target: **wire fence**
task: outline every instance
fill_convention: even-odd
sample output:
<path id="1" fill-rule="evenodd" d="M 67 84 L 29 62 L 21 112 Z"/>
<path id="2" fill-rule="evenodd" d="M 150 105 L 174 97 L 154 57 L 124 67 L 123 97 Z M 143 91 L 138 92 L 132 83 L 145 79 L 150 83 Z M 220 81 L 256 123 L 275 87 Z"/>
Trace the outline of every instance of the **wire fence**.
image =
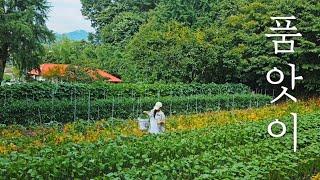
<path id="1" fill-rule="evenodd" d="M 131 106 L 130 109 L 125 111 L 130 111 L 130 118 L 137 118 L 141 115 L 144 110 L 150 110 L 154 107 L 151 103 L 149 109 L 143 109 L 147 107 L 141 103 L 143 99 L 153 97 L 155 103 L 161 99 L 161 93 L 160 89 L 155 95 L 144 93 L 144 96 L 137 96 L 132 90 L 131 97 L 123 96 L 123 94 L 113 94 L 109 92 L 105 91 L 103 95 L 103 100 L 112 100 L 111 110 L 106 117 L 103 107 L 95 105 L 102 98 L 97 98 L 90 92 L 78 94 L 73 90 L 70 95 L 70 99 L 67 100 L 73 105 L 72 111 L 72 117 L 69 118 L 74 121 L 81 119 L 85 119 L 83 114 L 86 114 L 86 120 L 111 119 L 117 118 L 118 112 L 123 111 L 122 106 L 118 105 L 129 99 L 134 102 Z M 234 110 L 238 108 L 237 103 L 235 99 L 235 95 L 233 93 L 227 100 L 222 107 L 222 103 L 219 99 L 219 101 L 213 104 L 209 102 L 205 101 L 205 103 L 199 103 L 197 99 L 197 95 L 193 95 L 197 100 L 190 102 L 190 98 L 193 96 L 183 96 L 183 92 L 181 92 L 181 96 L 174 96 L 171 90 L 171 98 L 164 104 L 165 110 L 165 114 L 169 116 L 177 114 L 172 101 L 174 97 L 184 98 L 188 99 L 184 105 L 185 110 L 178 113 L 188 115 L 188 114 L 201 113 L 211 111 L 221 111 L 223 106 L 223 109 L 228 110 Z M 54 108 L 58 99 L 55 97 L 57 92 L 56 90 L 52 90 L 51 97 L 50 99 L 45 99 L 42 101 L 51 101 L 51 116 L 52 120 L 57 119 L 61 114 L 65 112 L 62 108 L 57 114 L 57 110 Z M 250 93 L 252 95 L 258 94 L 265 95 L 272 94 L 274 98 L 274 90 L 260 89 L 257 88 Z M 268 103 L 261 104 L 259 100 L 252 98 L 252 101 L 250 98 L 249 104 L 245 107 L 250 108 L 257 108 Z M 11 94 L 5 94 L 3 101 L 3 107 L 6 107 L 7 104 L 14 103 L 15 101 Z M 30 104 L 38 103 L 39 101 L 34 95 L 32 96 L 25 95 L 25 100 Z M 35 113 L 36 113 L 41 124 L 45 113 L 42 112 L 40 107 L 38 107 Z M 80 108 L 79 103 L 85 99 L 86 101 L 86 110 Z M 212 96 L 211 92 L 201 92 L 200 95 Z M 225 94 L 222 91 L 218 94 Z M 78 118 L 81 116 L 83 118 Z"/>

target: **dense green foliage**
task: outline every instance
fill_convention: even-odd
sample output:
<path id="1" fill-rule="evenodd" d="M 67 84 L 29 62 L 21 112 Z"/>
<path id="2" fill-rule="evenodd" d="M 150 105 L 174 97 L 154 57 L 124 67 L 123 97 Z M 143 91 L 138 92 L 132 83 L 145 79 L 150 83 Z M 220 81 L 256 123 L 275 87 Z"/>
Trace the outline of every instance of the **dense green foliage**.
<path id="1" fill-rule="evenodd" d="M 83 4 L 82 13 L 90 19 L 92 23 L 92 26 L 97 30 L 97 34 L 92 37 L 95 41 L 108 43 L 120 45 L 120 46 L 125 45 L 126 41 L 130 39 L 139 29 L 140 25 L 147 19 L 147 14 L 150 10 L 155 8 L 158 0 L 140 0 L 136 1 L 118 0 L 115 1 L 111 0 L 81 0 L 82 4 Z"/>
<path id="2" fill-rule="evenodd" d="M 49 6 L 47 0 L 0 0 L 0 83 L 3 79 L 4 69 L 9 60 L 24 74 L 26 74 L 28 70 L 32 68 L 38 64 L 43 54 L 43 48 L 42 43 L 46 42 L 53 39 L 53 34 L 46 26 L 47 12 L 48 14 Z"/>
<path id="3" fill-rule="evenodd" d="M 89 59 L 93 61 L 98 60 L 100 66 L 112 73 L 120 74 L 127 81 L 144 81 L 153 82 L 158 81 L 177 82 L 213 82 L 217 83 L 232 82 L 241 82 L 253 87 L 260 87 L 275 88 L 268 84 L 265 78 L 266 73 L 275 66 L 285 71 L 286 77 L 284 85 L 290 86 L 290 67 L 286 65 L 289 62 L 297 64 L 297 75 L 304 75 L 304 81 L 299 83 L 297 87 L 300 90 L 319 91 L 320 85 L 318 79 L 320 66 L 319 62 L 320 46 L 320 2 L 312 0 L 299 0 L 295 1 L 279 0 L 272 0 L 268 1 L 256 0 L 249 1 L 245 0 L 234 1 L 230 0 L 214 1 L 191 0 L 187 1 L 175 0 L 171 1 L 155 0 L 124 1 L 126 0 L 105 1 L 82 0 L 83 6 L 82 12 L 91 20 L 93 25 L 97 30 L 95 44 L 93 48 L 105 53 L 104 57 Z M 268 29 L 277 25 L 269 18 L 275 16 L 289 16 L 293 15 L 298 19 L 291 22 L 304 37 L 295 38 L 295 53 L 275 55 L 273 39 L 265 37 L 265 33 L 273 33 Z"/>
<path id="4" fill-rule="evenodd" d="M 42 62 L 45 63 L 71 64 L 80 66 L 86 68 L 86 67 L 95 68 L 101 68 L 106 70 L 110 73 L 114 75 L 119 75 L 126 67 L 124 66 L 124 62 L 120 61 L 122 59 L 122 55 L 118 48 L 110 44 L 105 44 L 97 46 L 87 42 L 83 41 L 72 41 L 68 39 L 64 38 L 63 39 L 52 44 L 45 46 L 46 53 L 44 57 L 42 57 Z"/>
<path id="5" fill-rule="evenodd" d="M 250 88 L 268 89 L 269 94 L 281 86 L 272 86 L 267 82 L 265 77 L 268 71 L 275 67 L 284 71 L 286 80 L 280 85 L 290 87 L 291 77 L 289 63 L 296 64 L 296 76 L 304 76 L 304 81 L 297 81 L 296 92 L 320 92 L 320 0 L 314 0 L 169 0 L 81 0 L 83 14 L 91 21 L 96 33 L 89 36 L 89 42 L 63 39 L 52 44 L 45 43 L 53 37 L 45 23 L 49 7 L 46 0 L 0 0 L 0 83 L 3 78 L 3 72 L 7 61 L 11 61 L 24 74 L 42 62 L 70 64 L 74 65 L 66 77 L 79 77 L 89 82 L 76 67 L 104 69 L 110 73 L 119 76 L 125 83 L 121 84 L 39 83 L 15 84 L 11 86 L 0 86 L 0 147 L 0 179 L 140 179 L 268 179 L 272 180 L 293 179 L 308 179 L 310 175 L 320 171 L 319 100 L 312 104 L 318 108 L 314 112 L 308 107 L 309 101 L 298 106 L 282 106 L 278 113 L 273 109 L 257 111 L 250 109 L 245 112 L 236 111 L 216 113 L 216 111 L 223 110 L 257 107 L 269 104 L 271 97 L 265 95 L 250 93 Z M 193 117 L 171 116 L 174 130 L 160 135 L 148 135 L 138 138 L 129 134 L 145 134 L 137 129 L 116 127 L 117 119 L 138 118 L 144 110 L 150 110 L 156 101 L 162 101 L 165 115 L 180 114 L 187 114 L 215 111 L 198 115 L 199 121 L 195 123 Z M 298 30 L 290 33 L 301 33 L 303 37 L 295 38 L 295 53 L 274 55 L 273 39 L 265 36 L 276 23 L 271 20 L 272 16 L 294 16 L 298 19 L 291 22 Z M 267 126 L 274 119 L 260 120 L 257 116 L 285 114 L 292 110 L 304 111 L 305 115 L 299 116 L 298 135 L 298 151 L 293 153 L 293 127 L 292 118 L 280 118 L 287 126 L 286 136 L 279 138 L 271 138 L 267 131 Z M 105 119 L 102 123 L 95 124 L 93 129 L 85 128 L 91 121 Z M 243 116 L 255 122 L 241 121 Z M 124 120 L 121 125 L 137 122 Z M 101 131 L 107 126 L 114 131 Z M 41 124 L 34 132 L 37 122 Z M 66 123 L 76 121 L 73 126 Z M 274 127 L 274 131 L 280 131 L 279 127 Z M 208 114 L 218 115 L 207 118 Z M 239 124 L 231 124 L 233 119 Z"/>
<path id="6" fill-rule="evenodd" d="M 98 57 L 97 51 L 93 50 L 94 46 L 87 42 L 83 41 L 73 41 L 66 38 L 64 38 L 51 45 L 47 45 L 45 46 L 46 52 L 47 52 L 43 58 L 43 62 L 46 63 L 68 64 L 73 64 L 77 65 L 81 64 L 84 66 L 93 67 L 97 67 L 99 66 L 99 62 L 94 60 Z"/>
<path id="7" fill-rule="evenodd" d="M 155 84 L 109 84 L 103 83 L 85 84 L 77 83 L 73 84 L 69 83 L 62 83 L 54 84 L 45 82 L 43 83 L 29 83 L 0 86 L 0 100 L 4 102 L 14 100 L 25 100 L 29 99 L 33 100 L 46 99 L 70 99 L 75 97 L 80 98 L 88 97 L 90 92 L 91 98 L 102 99 L 113 97 L 147 97 L 170 96 L 186 96 L 204 94 L 212 95 L 223 94 L 250 93 L 250 88 L 242 84 L 201 84 L 197 83 L 189 84 L 163 84 L 159 83 Z"/>
<path id="8" fill-rule="evenodd" d="M 318 120 L 320 112 L 310 114 L 299 118 L 299 131 L 298 152 L 293 153 L 292 146 L 292 118 L 281 120 L 288 125 L 287 134 L 281 138 L 271 138 L 265 130 L 270 121 L 256 122 L 237 124 L 220 127 L 210 127 L 203 129 L 184 132 L 175 132 L 157 136 L 146 136 L 142 138 L 121 137 L 108 142 L 102 140 L 96 143 L 80 144 L 68 143 L 57 146 L 48 146 L 38 151 L 29 151 L 22 153 L 13 152 L 0 157 L 0 177 L 11 178 L 63 179 L 68 178 L 96 178 L 145 179 L 191 179 L 195 178 L 212 179 L 234 179 L 238 178 L 249 179 L 268 179 L 272 180 L 289 179 L 306 179 L 311 175 L 320 170 L 320 149 L 319 142 L 320 138 L 318 128 L 320 124 Z"/>
<path id="9" fill-rule="evenodd" d="M 0 119 L 0 124 L 22 124 L 43 123 L 53 121 L 64 123 L 72 121 L 76 119 L 85 119 L 98 120 L 104 118 L 121 118 L 125 119 L 130 118 L 137 118 L 145 110 L 149 110 L 153 107 L 155 102 L 160 101 L 164 104 L 163 111 L 168 114 L 194 113 L 224 109 L 232 109 L 253 107 L 257 107 L 265 105 L 269 103 L 272 98 L 268 96 L 248 94 L 235 94 L 233 95 L 221 95 L 211 96 L 205 95 L 189 96 L 169 97 L 171 96 L 163 97 L 129 98 L 115 98 L 109 97 L 106 99 L 92 99 L 86 98 L 77 99 L 55 100 L 51 99 L 36 101 L 38 102 L 25 100 L 17 101 L 11 101 L 0 105 L 1 110 Z"/>

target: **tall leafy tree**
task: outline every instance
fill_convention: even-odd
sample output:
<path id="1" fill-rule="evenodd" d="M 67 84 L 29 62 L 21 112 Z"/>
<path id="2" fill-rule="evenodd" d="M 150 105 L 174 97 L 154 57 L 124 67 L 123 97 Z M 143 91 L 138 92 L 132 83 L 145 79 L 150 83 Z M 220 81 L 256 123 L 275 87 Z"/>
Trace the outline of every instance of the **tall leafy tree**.
<path id="1" fill-rule="evenodd" d="M 6 64 L 10 59 L 15 66 L 19 68 L 21 72 L 26 73 L 31 68 L 37 65 L 40 59 L 43 49 L 42 43 L 47 42 L 53 39 L 53 33 L 47 28 L 45 23 L 50 6 L 46 0 L 0 0 L 0 81 L 2 81 Z"/>
<path id="2" fill-rule="evenodd" d="M 139 29 L 139 27 L 142 23 L 147 18 L 146 14 L 157 6 L 155 5 L 161 0 L 136 0 L 132 1 L 124 0 L 81 0 L 82 6 L 82 14 L 88 18 L 91 22 L 92 26 L 96 29 L 96 35 L 90 35 L 90 39 L 96 42 L 101 42 L 120 45 L 123 45 L 126 40 L 131 38 Z"/>
<path id="3" fill-rule="evenodd" d="M 270 85 L 266 80 L 265 76 L 268 71 L 274 67 L 284 70 L 286 77 L 282 85 L 290 87 L 290 69 L 287 64 L 292 63 L 296 64 L 296 73 L 305 77 L 303 81 L 298 81 L 297 88 L 320 92 L 320 65 L 319 61 L 320 55 L 320 0 L 249 0 L 169 0 L 82 0 L 83 6 L 82 12 L 92 21 L 93 26 L 97 29 L 97 33 L 103 46 L 99 48 L 100 58 L 105 66 L 112 67 L 120 66 L 126 68 L 118 68 L 117 72 L 130 81 L 148 81 L 209 82 L 226 83 L 224 82 L 244 83 L 254 88 L 258 86 L 264 88 L 277 88 Z M 295 53 L 274 55 L 274 45 L 271 38 L 267 38 L 265 34 L 273 33 L 268 29 L 276 24 L 269 18 L 275 16 L 292 16 L 298 17 L 292 23 L 303 36 L 298 38 L 293 38 L 295 42 Z M 112 57 L 105 58 L 105 52 L 115 52 Z"/>
<path id="4" fill-rule="evenodd" d="M 296 64 L 297 74 L 304 76 L 304 81 L 297 82 L 297 88 L 312 91 L 320 91 L 319 71 L 320 67 L 319 58 L 319 39 L 320 35 L 319 24 L 320 2 L 312 0 L 305 1 L 301 0 L 294 1 L 278 0 L 268 1 L 254 0 L 250 1 L 240 0 L 236 1 L 228 0 L 223 0 L 218 3 L 212 0 L 188 1 L 174 0 L 169 2 L 163 1 L 156 8 L 152 16 L 148 15 L 147 23 L 141 26 L 139 32 L 135 34 L 125 50 L 125 56 L 130 64 L 134 64 L 135 74 L 142 74 L 142 79 L 153 81 L 159 80 L 172 81 L 182 81 L 187 82 L 192 81 L 225 83 L 226 82 L 242 82 L 254 88 L 258 86 L 264 88 L 276 88 L 267 82 L 265 76 L 270 69 L 277 67 L 283 70 L 287 76 L 283 85 L 290 87 L 290 69 L 287 64 L 292 63 Z M 275 55 L 272 39 L 266 38 L 265 34 L 270 33 L 269 27 L 275 26 L 274 22 L 269 18 L 275 16 L 296 16 L 297 20 L 292 22 L 303 36 L 295 39 L 295 53 Z M 165 26 L 172 20 L 180 23 L 181 28 L 174 30 L 177 26 Z M 183 33 L 183 29 L 187 29 L 193 35 L 188 37 Z M 185 39 L 182 47 L 179 38 L 173 38 L 177 36 Z M 194 62 L 186 67 L 184 62 Z M 190 72 L 197 75 L 184 76 Z M 167 33 L 172 37 L 168 42 Z M 189 37 L 200 37 L 195 40 Z M 164 64 L 164 68 L 157 68 Z M 128 77 L 139 78 L 132 75 Z M 173 62 L 178 62 L 175 67 Z"/>
<path id="5" fill-rule="evenodd" d="M 113 45 L 117 45 L 121 46 L 127 44 L 127 43 L 131 38 L 139 29 L 140 25 L 144 22 L 144 18 L 142 17 L 137 13 L 128 12 L 124 12 L 116 16 L 111 23 L 107 25 L 103 28 L 101 33 L 102 41 L 106 43 L 109 43 Z"/>

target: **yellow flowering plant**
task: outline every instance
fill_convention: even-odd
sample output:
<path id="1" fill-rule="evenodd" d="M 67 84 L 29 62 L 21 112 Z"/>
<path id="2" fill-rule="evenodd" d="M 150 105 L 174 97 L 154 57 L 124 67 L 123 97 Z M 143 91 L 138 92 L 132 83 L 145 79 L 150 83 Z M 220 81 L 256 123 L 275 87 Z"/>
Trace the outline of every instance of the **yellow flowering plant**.
<path id="1" fill-rule="evenodd" d="M 139 129 L 137 121 L 133 120 L 122 121 L 114 119 L 111 121 L 103 119 L 99 121 L 79 121 L 56 126 L 47 126 L 41 125 L 29 127 L 13 126 L 2 127 L 0 133 L 0 137 L 3 141 L 0 145 L 0 154 L 9 153 L 13 151 L 25 151 L 35 149 L 40 149 L 46 146 L 56 146 L 61 144 L 70 142 L 77 143 L 87 143 L 96 142 L 100 140 L 107 141 L 118 136 L 133 136 L 140 137 L 148 134 Z M 238 110 L 209 112 L 187 115 L 177 115 L 168 117 L 166 125 L 166 131 L 171 132 L 188 131 L 188 130 L 205 128 L 212 126 L 220 126 L 230 124 L 252 121 L 258 121 L 268 119 L 282 118 L 291 115 L 287 113 L 292 111 L 297 112 L 301 115 L 310 113 L 320 109 L 320 99 L 311 99 L 297 103 L 283 103 L 276 105 L 271 105 L 259 108 L 255 108 Z"/>

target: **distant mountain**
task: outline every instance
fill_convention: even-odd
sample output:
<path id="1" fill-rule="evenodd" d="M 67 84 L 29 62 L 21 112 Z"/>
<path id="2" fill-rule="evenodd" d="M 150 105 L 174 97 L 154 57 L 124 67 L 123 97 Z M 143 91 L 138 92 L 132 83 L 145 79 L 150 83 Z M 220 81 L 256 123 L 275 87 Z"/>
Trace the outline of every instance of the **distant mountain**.
<path id="1" fill-rule="evenodd" d="M 75 31 L 67 33 L 62 34 L 56 33 L 55 36 L 56 34 L 56 39 L 59 40 L 60 40 L 64 37 L 68 37 L 66 38 L 77 41 L 86 40 L 84 41 L 88 40 L 88 37 L 89 33 L 87 31 L 83 30 L 78 30 L 76 31 Z"/>

